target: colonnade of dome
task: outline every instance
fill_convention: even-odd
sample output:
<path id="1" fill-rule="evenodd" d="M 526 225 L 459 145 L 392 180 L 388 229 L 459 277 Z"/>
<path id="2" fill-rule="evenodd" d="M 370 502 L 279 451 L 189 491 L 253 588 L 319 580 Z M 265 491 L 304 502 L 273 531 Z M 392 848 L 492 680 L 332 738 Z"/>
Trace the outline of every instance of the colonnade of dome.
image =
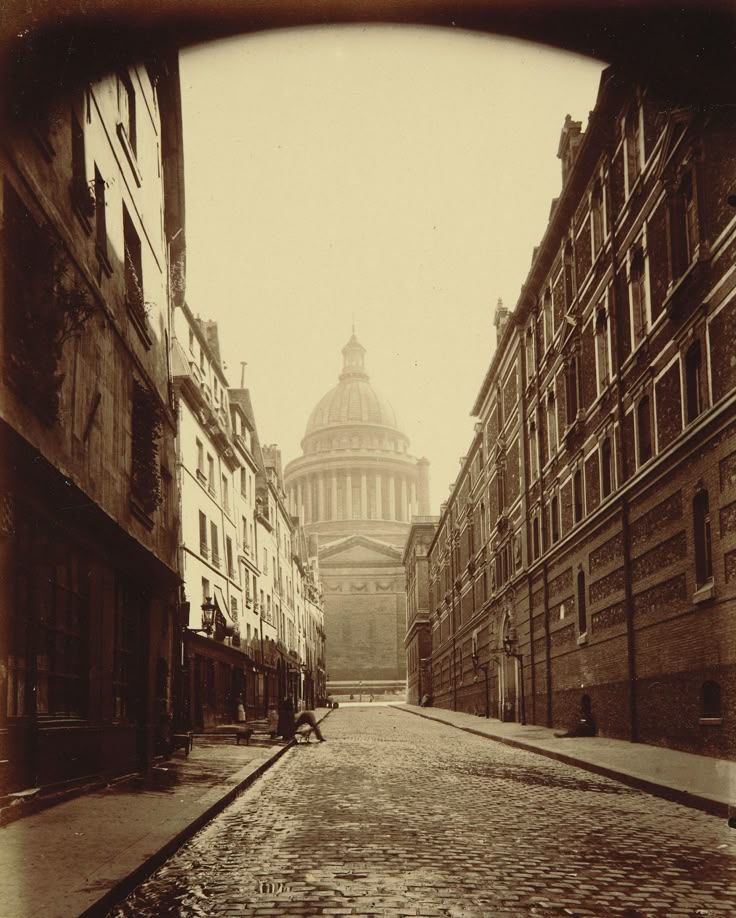
<path id="1" fill-rule="evenodd" d="M 374 468 L 362 468 L 357 464 L 351 464 L 348 468 L 324 469 L 318 472 L 296 475 L 290 480 L 288 488 L 288 499 L 291 512 L 307 524 L 325 521 L 362 520 L 385 520 L 409 522 L 413 515 L 419 514 L 417 462 L 404 471 L 389 471 Z"/>

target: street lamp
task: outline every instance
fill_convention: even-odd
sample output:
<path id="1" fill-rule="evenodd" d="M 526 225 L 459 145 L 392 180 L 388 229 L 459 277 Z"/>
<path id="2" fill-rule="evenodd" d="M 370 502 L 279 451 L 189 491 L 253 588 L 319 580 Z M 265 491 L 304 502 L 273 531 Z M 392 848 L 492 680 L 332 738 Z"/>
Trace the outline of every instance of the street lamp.
<path id="1" fill-rule="evenodd" d="M 523 658 L 523 654 L 515 649 L 517 642 L 517 637 L 514 630 L 509 630 L 503 640 L 504 651 L 507 657 L 515 658 L 519 662 L 520 678 L 521 710 L 521 715 L 520 724 L 526 725 L 525 710 L 524 679 Z"/>
<path id="2" fill-rule="evenodd" d="M 216 607 L 212 600 L 212 597 L 207 596 L 201 606 L 203 629 L 193 629 L 198 631 L 200 630 L 209 636 L 213 633 Z"/>

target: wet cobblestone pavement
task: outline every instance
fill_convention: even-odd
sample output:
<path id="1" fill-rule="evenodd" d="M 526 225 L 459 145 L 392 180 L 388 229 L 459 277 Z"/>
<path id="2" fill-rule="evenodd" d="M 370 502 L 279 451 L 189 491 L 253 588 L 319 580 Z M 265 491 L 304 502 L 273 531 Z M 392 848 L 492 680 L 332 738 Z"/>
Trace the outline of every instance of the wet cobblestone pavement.
<path id="1" fill-rule="evenodd" d="M 515 916 L 693 916 L 736 916 L 736 833 L 722 820 L 525 751 L 515 749 L 388 707 L 346 707 L 333 712 L 323 727 L 328 743 L 297 746 L 110 914 L 116 918 L 148 916 L 362 916 L 480 918 Z"/>

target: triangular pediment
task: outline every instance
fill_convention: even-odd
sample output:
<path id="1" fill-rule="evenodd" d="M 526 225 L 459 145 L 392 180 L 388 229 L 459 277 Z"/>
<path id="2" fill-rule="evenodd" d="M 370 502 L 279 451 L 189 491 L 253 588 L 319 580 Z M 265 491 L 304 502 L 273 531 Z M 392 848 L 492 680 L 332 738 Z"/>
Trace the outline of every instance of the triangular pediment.
<path id="1" fill-rule="evenodd" d="M 326 563 L 330 565 L 374 564 L 384 564 L 388 562 L 395 564 L 402 564 L 402 550 L 388 543 L 363 535 L 352 535 L 329 543 L 319 548 L 319 558 L 320 564 Z"/>

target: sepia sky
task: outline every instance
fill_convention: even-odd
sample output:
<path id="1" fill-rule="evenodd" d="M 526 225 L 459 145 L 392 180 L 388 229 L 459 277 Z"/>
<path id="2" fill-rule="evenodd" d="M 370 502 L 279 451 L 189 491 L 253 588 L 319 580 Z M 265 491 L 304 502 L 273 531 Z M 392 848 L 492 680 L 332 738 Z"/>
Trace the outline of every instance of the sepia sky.
<path id="1" fill-rule="evenodd" d="M 285 462 L 299 454 L 306 421 L 317 400 L 338 381 L 342 349 L 355 323 L 373 385 L 392 402 L 415 455 L 431 459 L 432 512 L 437 514 L 472 436 L 471 409 L 494 349 L 493 313 L 499 296 L 512 310 L 561 183 L 557 146 L 566 113 L 585 124 L 595 101 L 602 64 L 532 45 L 464 32 L 411 27 L 349 26 L 264 33 L 188 50 L 181 57 L 185 150 L 188 257 L 187 299 L 194 313 L 217 320 L 230 385 L 240 385 L 240 361 L 247 361 L 245 384 L 251 389 L 261 441 L 279 443 Z"/>

